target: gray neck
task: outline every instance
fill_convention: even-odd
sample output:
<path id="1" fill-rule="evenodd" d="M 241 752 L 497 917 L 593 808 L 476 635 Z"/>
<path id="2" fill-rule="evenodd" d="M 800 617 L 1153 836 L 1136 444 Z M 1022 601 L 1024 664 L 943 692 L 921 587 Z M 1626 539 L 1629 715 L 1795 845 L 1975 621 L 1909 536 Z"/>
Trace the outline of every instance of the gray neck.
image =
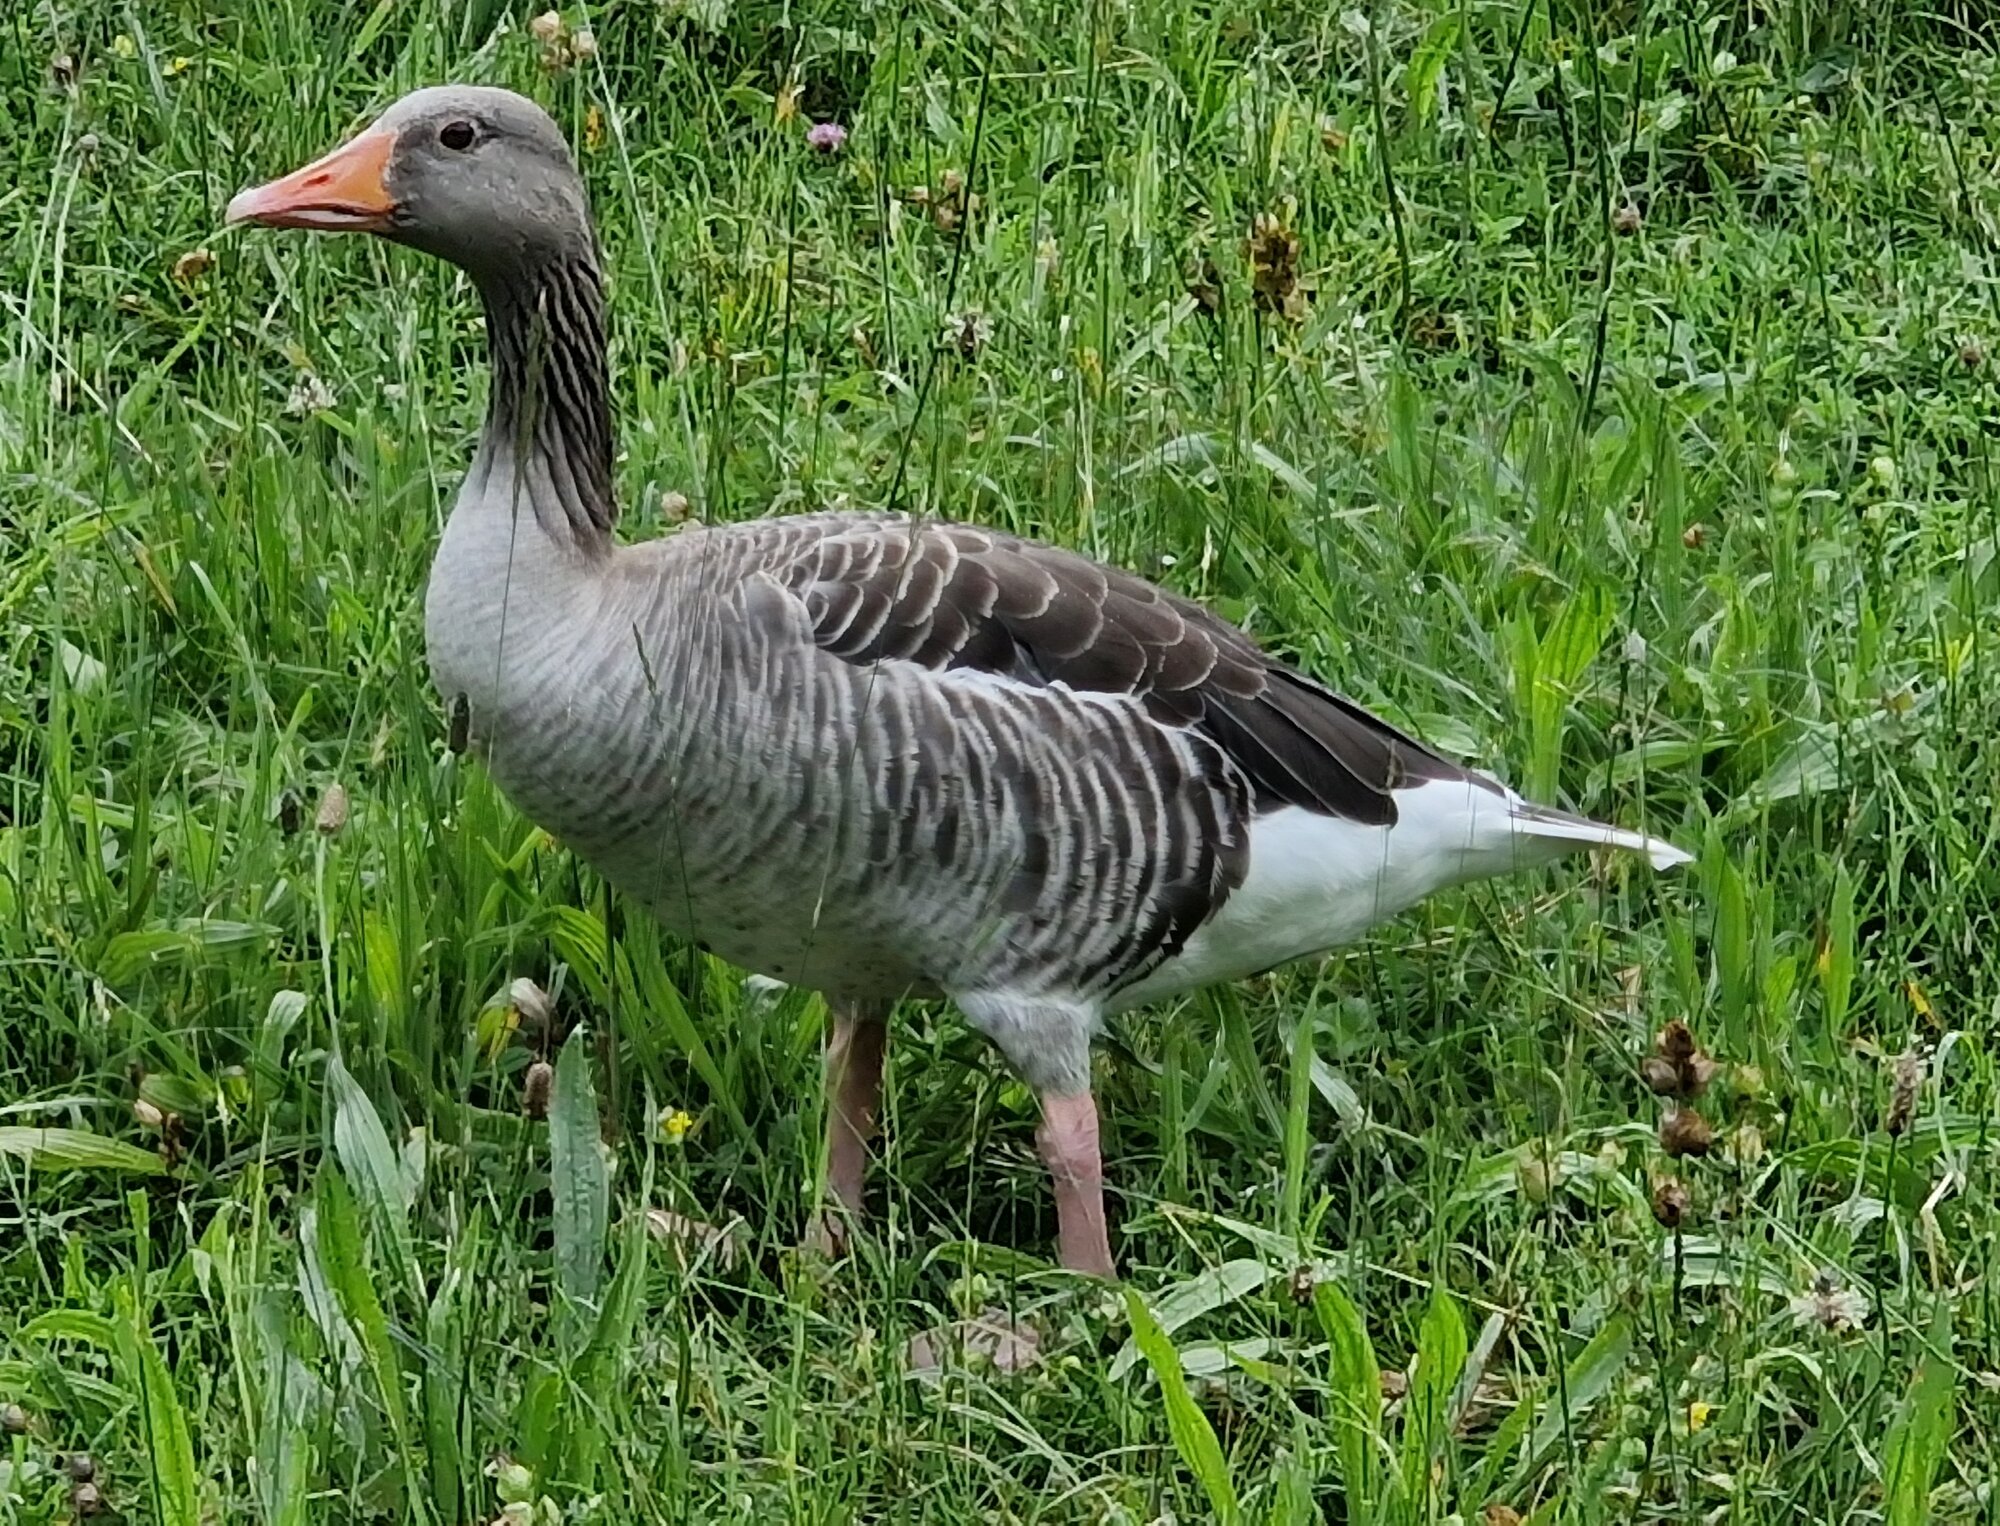
<path id="1" fill-rule="evenodd" d="M 594 257 L 586 247 L 479 281 L 486 314 L 492 381 L 488 413 L 476 469 L 531 507 L 541 530 L 553 540 L 592 557 L 609 553 L 617 510 L 613 492 L 611 416 L 607 382 L 602 280 Z"/>

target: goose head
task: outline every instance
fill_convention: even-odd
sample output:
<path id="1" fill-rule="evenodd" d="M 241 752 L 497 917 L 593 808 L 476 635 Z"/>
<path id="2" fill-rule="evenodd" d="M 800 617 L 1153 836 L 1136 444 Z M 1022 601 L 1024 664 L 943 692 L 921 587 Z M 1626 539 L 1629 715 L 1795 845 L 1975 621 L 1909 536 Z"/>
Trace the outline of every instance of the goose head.
<path id="1" fill-rule="evenodd" d="M 325 156 L 279 179 L 241 192 L 228 205 L 226 220 L 286 228 L 368 232 L 451 262 L 469 274 L 484 300 L 493 377 L 481 450 L 466 481 L 474 499 L 512 505 L 525 497 L 550 539 L 597 557 L 608 553 L 615 515 L 611 413 L 607 392 L 602 283 L 583 184 L 561 131 L 543 109 L 515 92 L 491 88 L 450 85 L 420 89 L 398 101 L 360 134 Z"/>
<path id="2" fill-rule="evenodd" d="M 591 248 L 591 226 L 582 183 L 561 130 L 542 108 L 523 96 L 501 89 L 448 84 L 417 90 L 394 104 L 368 128 L 332 152 L 280 179 L 240 192 L 229 204 L 225 219 L 283 228 L 369 232 L 449 261 L 484 283 Z"/>

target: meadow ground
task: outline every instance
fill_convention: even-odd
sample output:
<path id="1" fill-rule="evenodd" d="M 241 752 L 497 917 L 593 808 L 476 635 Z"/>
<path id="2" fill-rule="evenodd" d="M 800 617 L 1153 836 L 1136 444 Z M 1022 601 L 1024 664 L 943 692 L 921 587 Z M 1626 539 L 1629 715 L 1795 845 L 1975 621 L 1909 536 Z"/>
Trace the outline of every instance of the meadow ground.
<path id="1" fill-rule="evenodd" d="M 2000 515 L 1995 508 L 1999 67 L 1980 7 L 1393 1 L 1356 11 L 1244 0 L 1093 0 L 1075 8 L 620 0 L 538 35 L 499 5 L 36 2 L 0 31 L 0 1404 L 0 1521 L 757 1521 L 2000 1522 L 1995 1092 L 2000 940 Z M 1700 859 L 1676 878 L 1596 861 L 1442 897 L 1337 959 L 1120 1021 L 1100 1064 L 1125 1294 L 1057 1277 L 1030 1099 L 948 1013 L 910 1009 L 896 1032 L 875 1233 L 834 1268 L 793 1254 L 819 1175 L 821 1005 L 757 992 L 631 917 L 453 755 L 421 663 L 419 591 L 485 387 L 476 305 L 453 273 L 383 245 L 219 229 L 228 193 L 305 161 L 404 88 L 450 77 L 515 84 L 549 104 L 580 145 L 611 267 L 628 534 L 813 505 L 890 503 L 1025 528 L 1139 568 L 1213 604 L 1369 704 L 1535 794 L 1678 838 Z M 909 1336 L 996 1303 L 1041 1322 L 1035 1370 L 906 1375 Z M 1678 1018 L 1718 1068 L 1670 1127 L 1643 1063 Z M 557 1062 L 548 1121 L 523 1116 L 530 1066 Z M 553 992 L 552 1020 L 507 993 L 518 978 Z M 816 121 L 848 129 L 836 153 L 806 146 Z"/>

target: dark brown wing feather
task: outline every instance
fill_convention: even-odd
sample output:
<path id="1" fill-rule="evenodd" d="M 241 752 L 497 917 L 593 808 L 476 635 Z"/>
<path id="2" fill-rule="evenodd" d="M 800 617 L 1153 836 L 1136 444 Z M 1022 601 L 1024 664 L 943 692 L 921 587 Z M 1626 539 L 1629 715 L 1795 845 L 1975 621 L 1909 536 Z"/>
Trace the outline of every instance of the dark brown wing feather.
<path id="1" fill-rule="evenodd" d="M 1264 653 L 1246 635 L 1198 604 L 1069 551 L 973 527 L 900 518 L 826 515 L 776 522 L 791 531 L 783 564 L 768 569 L 805 601 L 820 646 L 855 663 L 897 658 L 936 668 L 972 668 L 1032 683 L 1135 696 L 1161 722 L 1193 727 L 1211 739 L 1248 776 L 1260 811 L 1288 804 L 1376 825 L 1395 821 L 1394 790 L 1429 779 L 1472 777 L 1364 709 Z"/>

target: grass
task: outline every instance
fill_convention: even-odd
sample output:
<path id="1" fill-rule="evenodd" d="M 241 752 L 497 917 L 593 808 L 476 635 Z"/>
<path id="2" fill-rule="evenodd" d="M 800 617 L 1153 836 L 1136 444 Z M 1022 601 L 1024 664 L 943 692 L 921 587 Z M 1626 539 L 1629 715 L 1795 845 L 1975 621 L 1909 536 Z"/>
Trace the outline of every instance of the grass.
<path id="1" fill-rule="evenodd" d="M 1976 8 L 1396 0 L 1364 12 L 1167 0 L 1050 8 L 618 0 L 592 16 L 597 55 L 558 73 L 505 7 L 50 4 L 0 23 L 0 305 L 0 1403 L 0 1521 L 573 1521 L 2000 1521 L 2000 1186 L 1994 1174 L 2000 962 L 1996 219 L 2000 65 Z M 402 89 L 450 76 L 530 89 L 580 143 L 612 272 L 627 533 L 822 504 L 895 504 L 1020 527 L 1122 561 L 1205 599 L 1368 703 L 1542 796 L 1677 838 L 1701 857 L 1672 880 L 1601 862 L 1443 896 L 1338 958 L 1120 1021 L 1099 1072 L 1127 1292 L 1112 1298 L 1059 1277 L 1027 1096 L 946 1012 L 901 1015 L 874 1235 L 833 1269 L 792 1254 L 818 1180 L 820 1003 L 763 996 L 620 908 L 453 755 L 423 668 L 418 598 L 485 386 L 475 304 L 450 272 L 379 244 L 219 230 L 226 195 L 314 156 Z M 1045 1361 L 1030 1374 L 905 1375 L 910 1335 L 993 1302 L 1040 1319 Z M 1639 1066 L 1676 1018 L 1721 1068 L 1698 1103 L 1713 1150 L 1670 1159 Z M 535 1063 L 554 1064 L 546 1122 L 522 1109 Z M 553 993 L 551 1025 L 507 996 L 523 977 Z M 816 119 L 851 128 L 836 157 L 804 147 Z M 669 1214 L 728 1231 L 689 1256 Z"/>

